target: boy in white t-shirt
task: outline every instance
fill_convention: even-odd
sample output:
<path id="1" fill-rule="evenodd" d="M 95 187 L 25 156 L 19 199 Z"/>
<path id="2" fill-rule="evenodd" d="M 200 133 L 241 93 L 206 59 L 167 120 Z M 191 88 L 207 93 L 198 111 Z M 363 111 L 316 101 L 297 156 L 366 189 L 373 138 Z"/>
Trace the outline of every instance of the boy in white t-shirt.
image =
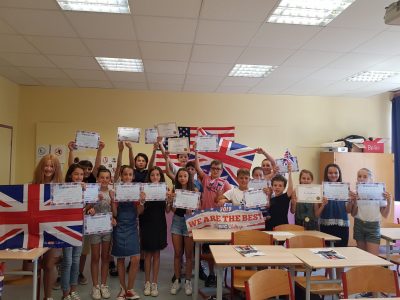
<path id="1" fill-rule="evenodd" d="M 237 181 L 239 185 L 239 186 L 232 189 L 219 196 L 218 201 L 218 205 L 223 207 L 224 203 L 231 203 L 235 206 L 245 205 L 244 204 L 244 192 L 248 190 L 248 186 L 250 178 L 250 171 L 247 169 L 242 168 L 237 171 Z"/>

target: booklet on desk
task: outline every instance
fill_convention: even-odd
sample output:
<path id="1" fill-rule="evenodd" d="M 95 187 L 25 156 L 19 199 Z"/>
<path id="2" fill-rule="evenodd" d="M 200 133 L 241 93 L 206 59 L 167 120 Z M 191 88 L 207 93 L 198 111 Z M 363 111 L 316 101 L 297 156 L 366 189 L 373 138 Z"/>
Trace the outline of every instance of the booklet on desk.
<path id="1" fill-rule="evenodd" d="M 262 252 L 257 250 L 256 248 L 250 245 L 243 245 L 239 246 L 234 246 L 234 249 L 242 255 L 246 257 L 261 256 L 265 255 L 266 254 Z"/>
<path id="2" fill-rule="evenodd" d="M 346 257 L 336 252 L 335 250 L 331 249 L 327 248 L 329 249 L 319 248 L 321 249 L 309 249 L 315 254 L 316 254 L 325 259 L 332 259 L 336 260 L 337 259 L 345 259 Z"/>

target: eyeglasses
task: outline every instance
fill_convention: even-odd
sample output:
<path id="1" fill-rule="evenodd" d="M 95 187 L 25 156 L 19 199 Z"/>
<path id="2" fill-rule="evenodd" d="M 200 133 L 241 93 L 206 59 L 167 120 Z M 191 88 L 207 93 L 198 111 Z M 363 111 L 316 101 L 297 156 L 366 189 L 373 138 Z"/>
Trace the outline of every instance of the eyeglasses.
<path id="1" fill-rule="evenodd" d="M 221 171 L 222 169 L 223 168 L 211 167 L 211 170 L 214 171 Z"/>

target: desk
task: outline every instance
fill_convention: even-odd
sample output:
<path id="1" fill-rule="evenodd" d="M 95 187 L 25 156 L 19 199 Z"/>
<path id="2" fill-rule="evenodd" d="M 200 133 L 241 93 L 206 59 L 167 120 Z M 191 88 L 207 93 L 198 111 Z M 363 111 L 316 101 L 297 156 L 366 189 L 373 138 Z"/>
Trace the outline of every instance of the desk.
<path id="1" fill-rule="evenodd" d="M 310 300 L 310 294 L 311 282 L 310 278 L 312 269 L 329 268 L 333 268 L 367 266 L 392 266 L 392 264 L 388 261 L 358 248 L 352 247 L 336 247 L 335 250 L 346 258 L 342 259 L 337 259 L 335 260 L 325 259 L 314 253 L 308 248 L 296 248 L 286 249 L 289 251 L 302 261 L 303 261 L 306 267 L 306 300 Z M 335 272 L 333 272 L 333 280 L 337 279 L 336 278 Z"/>
<path id="2" fill-rule="evenodd" d="M 341 238 L 318 231 L 311 230 L 309 231 L 263 231 L 265 232 L 273 235 L 273 239 L 277 242 L 283 242 L 292 237 L 301 235 L 305 235 L 318 237 L 330 242 L 330 246 L 334 248 L 334 242 L 339 240 L 340 242 Z"/>
<path id="3" fill-rule="evenodd" d="M 210 248 L 212 254 L 215 261 L 217 276 L 217 300 L 222 300 L 223 271 L 224 267 L 256 266 L 286 266 L 290 268 L 292 274 L 294 270 L 294 266 L 302 265 L 302 261 L 300 260 L 285 248 L 281 246 L 267 246 L 257 245 L 256 248 L 266 254 L 262 256 L 246 257 L 243 256 L 234 249 L 232 245 L 211 245 Z"/>
<path id="4" fill-rule="evenodd" d="M 396 227 L 398 228 L 381 228 L 380 233 L 381 231 L 381 238 L 385 240 L 386 242 L 386 259 L 389 260 L 390 258 L 391 251 L 390 250 L 390 243 L 393 243 L 397 241 L 395 240 L 400 240 L 400 227 Z"/>
<path id="5" fill-rule="evenodd" d="M 48 248 L 37 248 L 27 252 L 16 251 L 6 250 L 0 250 L 0 261 L 15 260 L 28 260 L 33 262 L 33 271 L 12 271 L 3 273 L 6 275 L 33 275 L 33 284 L 32 299 L 35 300 L 37 299 L 37 288 L 38 262 L 39 258 L 49 250 Z"/>

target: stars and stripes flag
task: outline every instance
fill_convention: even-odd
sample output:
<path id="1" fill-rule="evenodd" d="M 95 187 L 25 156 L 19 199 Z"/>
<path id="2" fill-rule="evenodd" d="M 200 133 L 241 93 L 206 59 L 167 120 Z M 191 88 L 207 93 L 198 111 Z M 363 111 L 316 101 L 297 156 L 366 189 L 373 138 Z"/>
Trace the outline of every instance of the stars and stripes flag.
<path id="1" fill-rule="evenodd" d="M 82 230 L 83 218 L 82 205 L 50 205 L 51 197 L 50 184 L 25 184 L 23 185 L 0 185 L 0 249 L 13 248 L 25 248 L 29 249 L 41 247 L 60 248 L 72 246 L 80 246 L 82 243 Z"/>

